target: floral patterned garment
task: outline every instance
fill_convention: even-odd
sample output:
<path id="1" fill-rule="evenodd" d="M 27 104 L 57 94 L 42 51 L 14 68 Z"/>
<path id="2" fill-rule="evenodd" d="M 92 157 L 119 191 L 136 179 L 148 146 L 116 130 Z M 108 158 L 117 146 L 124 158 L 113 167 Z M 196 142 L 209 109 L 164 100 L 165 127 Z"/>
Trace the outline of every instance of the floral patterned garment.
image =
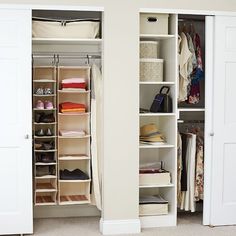
<path id="1" fill-rule="evenodd" d="M 202 136 L 198 135 L 197 136 L 197 142 L 196 157 L 196 161 L 195 180 L 195 201 L 203 200 L 204 196 L 204 158 L 204 140 Z"/>

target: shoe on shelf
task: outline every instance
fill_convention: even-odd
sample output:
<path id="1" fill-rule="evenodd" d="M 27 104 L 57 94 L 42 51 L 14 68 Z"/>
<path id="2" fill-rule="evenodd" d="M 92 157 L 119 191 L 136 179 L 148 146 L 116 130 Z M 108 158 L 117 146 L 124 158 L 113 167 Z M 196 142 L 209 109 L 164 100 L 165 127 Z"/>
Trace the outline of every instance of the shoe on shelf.
<path id="1" fill-rule="evenodd" d="M 42 88 L 36 88 L 35 90 L 35 94 L 38 95 L 43 95 L 44 93 L 44 89 Z"/>
<path id="2" fill-rule="evenodd" d="M 55 167 L 53 166 L 37 166 L 36 169 L 36 176 L 40 177 L 48 175 L 55 175 L 56 171 L 55 172 Z"/>
<path id="3" fill-rule="evenodd" d="M 47 114 L 45 114 L 45 113 L 41 115 L 39 119 L 39 122 L 42 123 L 51 123 L 55 122 L 55 118 L 53 113 Z"/>
<path id="4" fill-rule="evenodd" d="M 35 108 L 38 109 L 43 110 L 44 108 L 44 103 L 40 100 L 39 99 L 36 103 L 36 104 Z"/>
<path id="5" fill-rule="evenodd" d="M 60 179 L 63 180 L 85 180 L 89 179 L 89 177 L 86 173 L 79 169 L 75 169 L 71 171 L 67 169 L 63 169 L 65 170 L 60 170 Z"/>
<path id="6" fill-rule="evenodd" d="M 37 136 L 44 136 L 44 130 L 42 129 L 40 129 L 36 131 L 35 134 Z"/>
<path id="7" fill-rule="evenodd" d="M 45 109 L 53 109 L 53 105 L 51 101 L 45 101 L 44 106 Z"/>
<path id="8" fill-rule="evenodd" d="M 56 161 L 54 159 L 54 153 L 41 153 L 43 154 L 38 154 L 36 158 L 37 163 L 38 162 L 47 163 L 55 163 Z"/>
<path id="9" fill-rule="evenodd" d="M 53 94 L 53 90 L 50 88 L 46 88 L 43 90 L 43 94 L 46 95 L 52 95 Z"/>
<path id="10" fill-rule="evenodd" d="M 54 141 L 49 141 L 51 142 L 44 142 L 43 145 L 43 150 L 50 150 L 54 149 Z"/>
<path id="11" fill-rule="evenodd" d="M 49 128 L 47 128 L 45 134 L 47 136 L 52 136 L 53 134 L 52 130 Z"/>
<path id="12" fill-rule="evenodd" d="M 44 116 L 44 113 L 40 112 L 37 112 L 35 115 L 35 122 L 39 123 L 42 121 L 40 121 L 42 116 Z"/>

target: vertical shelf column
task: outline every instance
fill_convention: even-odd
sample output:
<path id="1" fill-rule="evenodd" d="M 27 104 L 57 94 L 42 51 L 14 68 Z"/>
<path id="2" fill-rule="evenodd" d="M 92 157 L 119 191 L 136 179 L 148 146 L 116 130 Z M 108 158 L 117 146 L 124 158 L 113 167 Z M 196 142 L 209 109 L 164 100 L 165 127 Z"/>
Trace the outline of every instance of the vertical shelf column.
<path id="1" fill-rule="evenodd" d="M 140 127 L 151 123 L 156 125 L 158 129 L 166 138 L 166 142 L 162 144 L 140 144 L 140 165 L 149 165 L 156 162 L 164 162 L 164 169 L 170 173 L 171 178 L 169 182 L 166 180 L 164 184 L 160 183 L 160 179 L 158 174 L 148 175 L 140 175 L 140 182 L 139 191 L 140 197 L 159 195 L 165 200 L 168 201 L 168 212 L 167 214 L 160 211 L 157 213 L 157 204 L 149 204 L 144 213 L 144 208 L 140 204 L 140 210 L 142 213 L 140 216 L 141 224 L 142 228 L 151 227 L 172 226 L 176 225 L 177 211 L 176 191 L 177 187 L 177 158 L 176 160 L 177 152 L 177 91 L 178 87 L 177 82 L 178 71 L 177 50 L 178 28 L 177 30 L 178 18 L 176 14 L 169 14 L 168 23 L 168 34 L 145 34 L 141 31 L 140 38 L 141 41 L 158 41 L 160 49 L 160 59 L 164 59 L 163 81 L 139 81 L 140 91 L 140 108 L 146 109 L 147 113 L 140 113 Z M 172 99 L 173 108 L 171 113 L 150 113 L 149 110 L 156 94 L 158 94 L 162 86 L 170 86 L 170 95 Z M 152 15 L 157 16 L 157 12 Z"/>

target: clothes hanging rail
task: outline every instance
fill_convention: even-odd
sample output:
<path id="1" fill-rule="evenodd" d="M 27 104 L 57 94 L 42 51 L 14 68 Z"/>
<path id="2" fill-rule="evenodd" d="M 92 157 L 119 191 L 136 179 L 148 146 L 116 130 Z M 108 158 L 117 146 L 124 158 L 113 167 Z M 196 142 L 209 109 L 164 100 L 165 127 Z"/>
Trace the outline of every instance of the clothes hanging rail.
<path id="1" fill-rule="evenodd" d="M 84 54 L 84 52 L 82 56 L 81 53 L 76 54 L 77 53 L 69 54 L 41 54 L 37 53 L 39 54 L 32 54 L 32 61 L 34 61 L 34 59 L 52 59 L 52 64 L 58 64 L 61 58 L 62 59 L 87 59 L 88 65 L 91 59 L 101 59 L 101 55 L 97 54 Z M 77 54 L 81 54 L 79 55 Z"/>
<path id="2" fill-rule="evenodd" d="M 188 18 L 184 19 L 180 18 L 177 20 L 180 22 L 197 22 L 195 21 L 201 22 L 205 22 L 205 19 L 192 19 Z"/>
<path id="3" fill-rule="evenodd" d="M 186 124 L 203 124 L 206 122 L 203 120 L 180 120 L 182 119 L 178 120 L 178 123 L 181 124 L 185 123 Z"/>

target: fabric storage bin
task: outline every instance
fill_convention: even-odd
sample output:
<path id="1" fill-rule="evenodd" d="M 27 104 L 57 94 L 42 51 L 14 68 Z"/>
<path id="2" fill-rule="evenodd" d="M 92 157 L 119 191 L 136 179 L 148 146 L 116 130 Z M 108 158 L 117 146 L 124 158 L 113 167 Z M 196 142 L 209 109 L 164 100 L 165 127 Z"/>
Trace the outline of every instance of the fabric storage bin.
<path id="1" fill-rule="evenodd" d="M 168 204 L 166 203 L 162 203 L 164 204 L 140 204 L 139 207 L 139 213 L 141 216 L 156 215 L 164 215 L 168 214 Z"/>
<path id="2" fill-rule="evenodd" d="M 167 185 L 171 183 L 170 173 L 168 172 L 164 173 L 151 173 L 139 174 L 139 183 L 141 186 L 156 185 Z"/>
<path id="3" fill-rule="evenodd" d="M 162 82 L 163 80 L 163 66 L 164 60 L 162 59 L 157 59 L 143 58 L 145 59 L 140 59 L 140 81 L 145 81 Z"/>
<path id="4" fill-rule="evenodd" d="M 141 41 L 140 44 L 140 58 L 159 58 L 160 56 L 160 51 L 159 42 L 157 41 Z"/>
<path id="5" fill-rule="evenodd" d="M 145 13 L 140 15 L 140 34 L 160 34 L 167 35 L 168 33 L 168 19 L 169 15 L 167 14 L 157 14 Z"/>
<path id="6" fill-rule="evenodd" d="M 92 21 L 80 21 L 76 20 L 65 22 L 67 21 L 47 21 L 33 20 L 32 27 L 32 36 L 36 38 L 89 38 L 95 38 L 99 35 L 99 30 L 100 22 Z"/>

